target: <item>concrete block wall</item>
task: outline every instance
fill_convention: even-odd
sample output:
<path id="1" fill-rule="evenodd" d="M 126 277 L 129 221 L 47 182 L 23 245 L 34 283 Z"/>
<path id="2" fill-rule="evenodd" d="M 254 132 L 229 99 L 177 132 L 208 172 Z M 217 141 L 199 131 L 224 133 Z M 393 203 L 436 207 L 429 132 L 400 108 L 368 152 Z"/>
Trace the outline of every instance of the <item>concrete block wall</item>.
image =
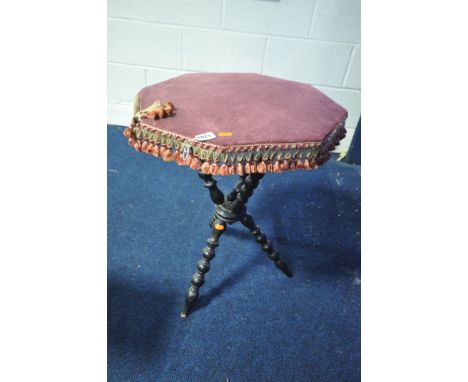
<path id="1" fill-rule="evenodd" d="M 254 72 L 307 83 L 315 86 L 349 110 L 347 126 L 349 133 L 340 148 L 347 148 L 360 115 L 360 0 L 127 0 L 108 0 L 108 123 L 127 125 L 131 117 L 133 97 L 144 86 L 163 81 L 187 72 Z"/>

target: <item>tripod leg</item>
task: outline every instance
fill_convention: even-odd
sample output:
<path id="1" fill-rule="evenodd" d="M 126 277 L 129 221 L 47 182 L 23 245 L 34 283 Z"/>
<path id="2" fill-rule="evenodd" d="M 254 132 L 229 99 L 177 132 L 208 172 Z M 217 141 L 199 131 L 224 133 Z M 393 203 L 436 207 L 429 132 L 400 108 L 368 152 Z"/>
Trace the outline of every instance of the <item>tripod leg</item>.
<path id="1" fill-rule="evenodd" d="M 289 277 L 292 277 L 292 273 L 288 268 L 286 263 L 280 258 L 279 254 L 273 247 L 272 243 L 267 239 L 266 235 L 261 232 L 260 227 L 256 225 L 251 215 L 247 214 L 241 219 L 241 223 L 250 230 L 251 233 L 254 237 L 257 243 L 261 245 L 263 251 L 267 253 L 269 258 L 274 262 L 277 268 L 278 268 Z"/>
<path id="2" fill-rule="evenodd" d="M 231 202 L 233 202 L 236 198 L 237 195 L 240 191 L 240 187 L 244 184 L 245 180 L 245 176 L 240 176 L 236 183 L 235 184 L 232 191 L 227 195 L 226 199 Z"/>
<path id="3" fill-rule="evenodd" d="M 215 220 L 213 223 L 213 228 L 212 235 L 207 240 L 208 246 L 204 248 L 202 258 L 197 264 L 197 271 L 193 276 L 191 282 L 192 285 L 186 290 L 185 298 L 185 302 L 180 316 L 184 318 L 188 315 L 191 308 L 197 300 L 199 295 L 199 289 L 204 283 L 204 279 L 206 272 L 208 272 L 210 268 L 210 262 L 215 256 L 215 248 L 219 245 L 218 240 L 226 228 L 226 224 L 220 220 Z"/>

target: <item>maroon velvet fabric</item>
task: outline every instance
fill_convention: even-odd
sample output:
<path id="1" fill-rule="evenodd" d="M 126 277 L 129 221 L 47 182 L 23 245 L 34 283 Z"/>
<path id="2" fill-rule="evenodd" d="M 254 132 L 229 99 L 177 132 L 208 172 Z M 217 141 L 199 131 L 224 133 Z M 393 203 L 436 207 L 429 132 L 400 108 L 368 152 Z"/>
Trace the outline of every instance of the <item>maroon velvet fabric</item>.
<path id="1" fill-rule="evenodd" d="M 140 110 L 147 107 L 157 100 L 162 102 L 171 101 L 175 107 L 175 115 L 159 120 L 142 118 L 143 123 L 190 138 L 196 135 L 208 132 L 218 133 L 223 132 L 231 132 L 233 136 L 217 137 L 206 142 L 223 146 L 251 144 L 318 142 L 324 139 L 347 115 L 347 111 L 328 97 L 310 85 L 256 74 L 224 73 L 191 73 L 167 81 L 144 88 L 140 93 Z"/>

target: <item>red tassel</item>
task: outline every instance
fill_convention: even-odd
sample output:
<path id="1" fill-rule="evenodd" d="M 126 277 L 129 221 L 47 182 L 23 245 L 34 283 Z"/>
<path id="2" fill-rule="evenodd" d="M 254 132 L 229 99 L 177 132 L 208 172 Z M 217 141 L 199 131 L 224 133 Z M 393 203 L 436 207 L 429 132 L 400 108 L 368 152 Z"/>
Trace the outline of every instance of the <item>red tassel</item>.
<path id="1" fill-rule="evenodd" d="M 190 164 L 190 168 L 192 168 L 194 170 L 200 170 L 202 164 L 201 163 L 200 159 L 196 158 L 193 158 Z"/>
<path id="2" fill-rule="evenodd" d="M 238 163 L 236 167 L 236 171 L 237 175 L 242 176 L 244 176 L 244 169 L 242 163 Z"/>
<path id="3" fill-rule="evenodd" d="M 163 107 L 164 111 L 164 112 L 167 116 L 171 116 L 173 112 L 173 108 L 174 108 L 172 103 L 170 102 L 166 102 Z"/>
<path id="4" fill-rule="evenodd" d="M 305 159 L 304 163 L 303 165 L 304 169 L 309 170 L 311 169 L 310 164 L 308 160 L 309 159 Z"/>
<path id="5" fill-rule="evenodd" d="M 180 153 L 177 149 L 172 156 L 172 159 L 175 161 L 177 161 L 180 155 Z"/>
<path id="6" fill-rule="evenodd" d="M 205 161 L 201 166 L 201 172 L 204 174 L 210 174 L 210 166 L 209 162 L 207 162 Z"/>
<path id="7" fill-rule="evenodd" d="M 290 170 L 294 171 L 296 168 L 295 161 L 293 160 L 292 159 L 289 166 L 289 170 Z"/>
<path id="8" fill-rule="evenodd" d="M 244 170 L 245 174 L 250 174 L 250 170 L 251 168 L 250 163 L 246 162 L 244 166 Z"/>
<path id="9" fill-rule="evenodd" d="M 322 165 L 324 163 L 330 158 L 330 154 L 327 152 L 322 154 L 316 158 L 316 162 L 318 165 Z"/>
<path id="10" fill-rule="evenodd" d="M 135 139 L 132 137 L 131 136 L 128 140 L 128 144 L 133 147 L 135 143 Z"/>
<path id="11" fill-rule="evenodd" d="M 210 173 L 213 175 L 217 175 L 218 171 L 218 169 L 219 169 L 217 164 L 216 163 L 212 163 L 210 166 Z"/>
<path id="12" fill-rule="evenodd" d="M 157 145 L 155 145 L 152 151 L 152 155 L 156 157 L 159 157 L 160 155 L 160 147 Z"/>
<path id="13" fill-rule="evenodd" d="M 273 165 L 271 161 L 268 161 L 267 166 L 266 164 L 266 168 L 267 172 L 273 172 Z"/>
<path id="14" fill-rule="evenodd" d="M 166 148 L 164 152 L 161 156 L 164 161 L 170 161 L 172 156 L 172 154 L 171 150 L 172 149 Z M 162 149 L 161 150 L 162 152 Z"/>
<path id="15" fill-rule="evenodd" d="M 275 162 L 273 166 L 273 172 L 278 173 L 282 172 L 281 171 L 281 167 L 279 162 L 278 160 L 276 161 Z"/>
<path id="16" fill-rule="evenodd" d="M 264 173 L 266 172 L 266 168 L 267 168 L 266 164 L 262 161 L 263 162 L 258 163 L 256 167 L 258 173 Z"/>
<path id="17" fill-rule="evenodd" d="M 146 141 L 145 140 L 141 146 L 141 151 L 147 152 L 146 151 L 148 145 L 148 142 Z"/>
<path id="18" fill-rule="evenodd" d="M 177 165 L 182 166 L 186 165 L 185 164 L 185 162 L 182 155 L 180 155 L 178 156 L 176 161 Z"/>
<path id="19" fill-rule="evenodd" d="M 289 169 L 289 165 L 287 160 L 284 160 L 281 165 L 281 170 L 283 170 L 284 171 Z"/>
<path id="20" fill-rule="evenodd" d="M 235 169 L 233 165 L 231 164 L 229 165 L 228 166 L 228 175 L 234 175 L 235 173 Z"/>
<path id="21" fill-rule="evenodd" d="M 132 129 L 129 127 L 125 129 L 123 133 L 124 136 L 128 138 L 130 138 L 132 135 Z"/>
<path id="22" fill-rule="evenodd" d="M 135 150 L 137 151 L 141 151 L 141 142 L 138 140 L 137 140 L 134 145 Z"/>
<path id="23" fill-rule="evenodd" d="M 155 146 L 151 143 L 149 143 L 146 148 L 146 150 L 145 150 L 147 154 L 151 154 L 154 147 Z"/>
<path id="24" fill-rule="evenodd" d="M 154 119 L 159 119 L 155 117 L 158 117 L 161 119 L 164 117 L 164 111 L 162 107 L 157 109 L 156 108 L 155 114 L 157 115 L 153 116 L 156 118 Z"/>
<path id="25" fill-rule="evenodd" d="M 188 154 L 185 160 L 185 165 L 190 166 L 191 160 L 192 162 L 193 156 L 190 154 Z"/>
<path id="26" fill-rule="evenodd" d="M 298 169 L 302 169 L 304 168 L 304 164 L 303 164 L 302 160 L 299 159 L 296 164 L 296 168 Z"/>
<path id="27" fill-rule="evenodd" d="M 257 166 L 256 162 L 253 162 L 250 167 L 250 172 L 253 173 L 257 173 Z"/>
<path id="28" fill-rule="evenodd" d="M 227 166 L 226 164 L 222 164 L 219 169 L 219 175 L 225 176 L 228 175 Z"/>

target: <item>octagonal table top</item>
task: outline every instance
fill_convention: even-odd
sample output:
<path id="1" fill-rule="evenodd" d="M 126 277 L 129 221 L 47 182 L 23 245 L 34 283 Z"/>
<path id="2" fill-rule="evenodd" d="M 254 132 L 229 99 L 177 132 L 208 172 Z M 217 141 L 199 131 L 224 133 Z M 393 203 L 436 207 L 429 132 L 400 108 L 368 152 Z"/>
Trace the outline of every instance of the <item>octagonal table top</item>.
<path id="1" fill-rule="evenodd" d="M 329 153 L 345 135 L 346 110 L 321 92 L 310 85 L 257 74 L 231 73 L 189 73 L 142 89 L 136 97 L 133 123 L 125 132 L 130 144 L 138 151 L 162 157 L 203 172 L 222 175 L 243 174 L 250 172 L 280 172 L 286 170 L 314 168 L 329 159 Z"/>

